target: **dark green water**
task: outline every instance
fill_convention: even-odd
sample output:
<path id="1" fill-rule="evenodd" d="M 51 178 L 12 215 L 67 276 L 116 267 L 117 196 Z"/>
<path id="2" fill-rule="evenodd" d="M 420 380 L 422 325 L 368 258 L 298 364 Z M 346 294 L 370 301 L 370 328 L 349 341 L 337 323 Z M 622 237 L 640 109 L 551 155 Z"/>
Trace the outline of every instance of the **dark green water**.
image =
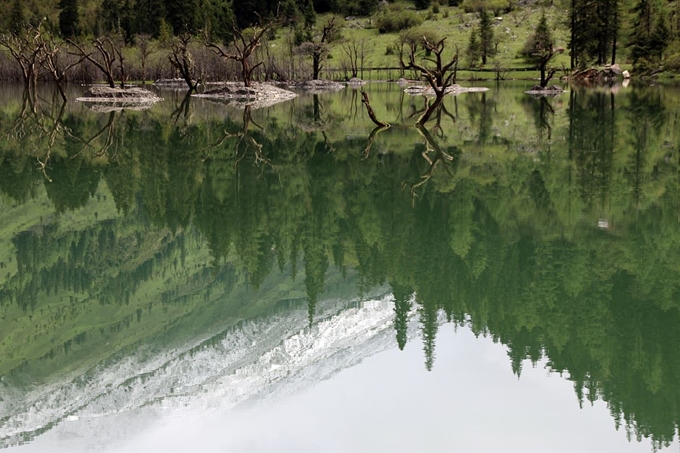
<path id="1" fill-rule="evenodd" d="M 101 404 L 103 414 L 159 404 L 177 393 L 181 374 L 149 394 L 137 389 L 157 380 L 167 363 L 211 363 L 206 351 L 221 348 L 246 351 L 234 363 L 265 353 L 254 346 L 266 342 L 268 352 L 301 329 L 319 336 L 328 321 L 350 316 L 360 326 L 362 300 L 381 300 L 387 311 L 369 323 L 391 343 L 378 347 L 377 333 L 363 337 L 346 327 L 354 342 L 338 349 L 368 357 L 380 351 L 422 341 L 419 369 L 436 373 L 441 364 L 439 331 L 450 323 L 506 346 L 508 367 L 518 378 L 533 363 L 555 372 L 550 379 L 571 381 L 574 407 L 605 401 L 614 437 L 648 438 L 655 447 L 669 446 L 677 437 L 680 390 L 680 89 L 670 86 L 637 86 L 615 89 L 574 89 L 554 99 L 535 99 L 523 93 L 524 84 L 491 86 L 489 91 L 451 97 L 425 130 L 412 127 L 424 102 L 387 83 L 366 87 L 378 116 L 393 124 L 388 130 L 374 130 L 355 90 L 300 98 L 265 109 L 246 110 L 163 91 L 165 101 L 146 111 L 97 112 L 78 102 L 63 106 L 49 94 L 33 103 L 11 89 L 0 93 L 0 391 L 0 440 L 6 447 L 29 441 L 84 413 L 125 385 L 138 394 L 133 405 Z M 314 356 L 291 375 L 329 363 L 319 342 Z M 230 375 L 231 371 L 204 369 L 191 372 L 193 381 Z M 129 356 L 140 362 L 128 371 L 119 371 Z"/>

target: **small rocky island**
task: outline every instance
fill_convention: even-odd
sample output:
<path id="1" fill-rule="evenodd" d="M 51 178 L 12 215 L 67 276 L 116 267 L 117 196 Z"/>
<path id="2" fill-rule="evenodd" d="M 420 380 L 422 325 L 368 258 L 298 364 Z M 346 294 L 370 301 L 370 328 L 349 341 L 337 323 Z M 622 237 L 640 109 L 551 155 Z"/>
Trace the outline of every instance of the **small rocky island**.
<path id="1" fill-rule="evenodd" d="M 253 82 L 250 86 L 246 86 L 241 82 L 226 82 L 208 89 L 202 93 L 191 96 L 225 101 L 230 105 L 242 108 L 248 106 L 252 108 L 259 108 L 266 107 L 295 98 L 297 94 L 289 90 L 283 89 L 268 83 L 263 83 Z"/>
<path id="2" fill-rule="evenodd" d="M 564 89 L 557 85 L 547 86 L 535 85 L 529 90 L 525 91 L 525 93 L 530 95 L 537 96 L 556 96 L 564 92 Z"/>
<path id="3" fill-rule="evenodd" d="M 446 87 L 445 91 L 445 95 L 457 95 L 461 93 L 472 92 L 482 92 L 490 90 L 486 87 L 463 87 L 457 84 L 453 84 Z M 416 95 L 435 96 L 436 94 L 433 88 L 429 86 L 415 85 L 405 87 L 404 92 L 407 94 L 412 95 Z M 396 82 L 403 86 L 403 84 L 398 82 Z"/>
<path id="4" fill-rule="evenodd" d="M 115 102 L 138 103 L 153 103 L 163 100 L 159 96 L 152 92 L 138 87 L 120 88 L 113 88 L 106 86 L 93 86 L 81 97 L 76 98 L 76 101 L 85 102 Z"/>

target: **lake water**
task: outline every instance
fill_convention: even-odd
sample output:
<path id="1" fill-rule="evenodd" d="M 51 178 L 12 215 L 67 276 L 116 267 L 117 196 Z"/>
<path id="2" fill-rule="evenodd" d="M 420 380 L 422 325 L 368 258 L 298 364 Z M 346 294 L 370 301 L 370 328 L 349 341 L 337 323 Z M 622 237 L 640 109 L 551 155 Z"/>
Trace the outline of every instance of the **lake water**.
<path id="1" fill-rule="evenodd" d="M 246 109 L 160 90 L 165 100 L 146 111 L 109 111 L 75 102 L 62 106 L 53 92 L 29 100 L 13 87 L 0 89 L 0 446 L 27 452 L 62 451 L 649 451 L 660 448 L 677 449 L 680 384 L 680 89 L 670 85 L 575 89 L 548 100 L 524 95 L 529 83 L 489 85 L 490 91 L 450 97 L 424 130 L 412 126 L 424 106 L 423 98 L 406 95 L 396 84 L 374 83 L 366 87 L 378 116 L 393 126 L 374 130 L 355 89 L 299 98 L 265 109 Z"/>

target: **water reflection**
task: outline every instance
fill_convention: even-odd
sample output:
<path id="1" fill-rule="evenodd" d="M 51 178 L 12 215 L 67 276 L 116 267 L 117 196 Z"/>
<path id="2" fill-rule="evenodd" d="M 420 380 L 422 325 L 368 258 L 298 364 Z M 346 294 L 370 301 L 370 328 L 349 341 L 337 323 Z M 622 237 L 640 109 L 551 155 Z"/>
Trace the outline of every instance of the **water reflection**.
<path id="1" fill-rule="evenodd" d="M 526 97 L 521 86 L 449 98 L 426 130 L 410 126 L 421 102 L 384 83 L 367 88 L 378 116 L 394 123 L 388 130 L 373 130 L 355 92 L 304 97 L 268 109 L 236 111 L 201 99 L 177 98 L 143 112 L 95 113 L 80 105 L 41 103 L 39 110 L 11 97 L 0 112 L 0 187 L 4 212 L 0 219 L 0 312 L 3 324 L 0 366 L 5 391 L 15 396 L 2 402 L 1 435 L 24 441 L 83 407 L 63 402 L 84 394 L 90 411 L 95 401 L 124 400 L 125 384 L 118 382 L 109 390 L 102 380 L 127 357 L 135 362 L 127 376 L 131 390 L 143 389 L 145 362 L 131 352 L 143 348 L 154 374 L 166 364 L 210 366 L 224 342 L 245 335 L 240 351 L 253 343 L 273 343 L 253 356 L 258 361 L 303 329 L 317 333 L 329 319 L 381 333 L 387 325 L 401 350 L 416 331 L 422 337 L 425 369 L 437 368 L 435 343 L 442 322 L 454 323 L 509 346 L 509 363 L 519 377 L 525 360 L 543 361 L 572 382 L 580 402 L 605 400 L 615 421 L 637 437 L 650 437 L 658 447 L 671 442 L 677 430 L 680 322 L 678 310 L 680 218 L 677 115 L 680 93 L 672 87 L 636 87 L 616 93 L 578 89 L 553 99 Z M 366 313 L 351 319 L 356 302 L 385 291 L 392 295 L 374 324 Z M 57 408 L 40 428 L 27 429 L 25 409 L 39 412 Z M 65 390 L 56 401 L 41 399 L 44 385 L 58 383 Z M 185 384 L 160 380 L 162 392 L 141 399 L 147 403 Z M 195 372 L 197 380 L 237 375 L 203 369 Z M 266 330 L 251 329 L 256 319 L 265 319 Z M 91 395 L 80 384 L 94 376 Z M 208 351 L 205 360 L 192 360 L 197 350 Z M 334 341 L 357 332 L 345 327 Z M 346 302 L 327 306 L 330 296 Z"/>

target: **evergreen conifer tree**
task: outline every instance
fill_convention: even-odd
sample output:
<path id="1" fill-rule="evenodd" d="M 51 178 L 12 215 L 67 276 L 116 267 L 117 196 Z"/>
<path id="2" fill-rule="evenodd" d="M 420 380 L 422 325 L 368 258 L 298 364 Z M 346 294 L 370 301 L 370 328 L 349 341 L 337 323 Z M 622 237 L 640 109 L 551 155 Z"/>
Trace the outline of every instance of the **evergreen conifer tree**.
<path id="1" fill-rule="evenodd" d="M 469 68 L 473 68 L 477 67 L 481 54 L 481 48 L 480 44 L 478 40 L 478 33 L 476 29 L 473 29 L 471 33 L 466 51 L 467 62 Z"/>
<path id="2" fill-rule="evenodd" d="M 80 34 L 80 21 L 77 0 L 60 0 L 58 5 L 60 9 L 59 18 L 59 29 L 63 38 L 72 38 Z"/>
<path id="3" fill-rule="evenodd" d="M 485 9 L 480 9 L 480 52 L 483 65 L 487 64 L 487 58 L 492 56 L 495 54 L 494 39 L 494 33 L 493 28 L 489 14 Z"/>
<path id="4" fill-rule="evenodd" d="M 546 18 L 545 13 L 543 13 L 536 28 L 534 33 L 530 35 L 524 47 L 522 53 L 527 62 L 536 66 L 539 70 L 541 74 L 541 86 L 544 87 L 551 76 L 546 76 L 547 66 L 549 62 L 554 56 L 554 40 Z"/>
<path id="5" fill-rule="evenodd" d="M 22 0 L 14 0 L 11 11 L 10 16 L 9 30 L 12 34 L 17 35 L 21 33 L 25 27 L 26 21 L 23 11 L 22 4 Z"/>

